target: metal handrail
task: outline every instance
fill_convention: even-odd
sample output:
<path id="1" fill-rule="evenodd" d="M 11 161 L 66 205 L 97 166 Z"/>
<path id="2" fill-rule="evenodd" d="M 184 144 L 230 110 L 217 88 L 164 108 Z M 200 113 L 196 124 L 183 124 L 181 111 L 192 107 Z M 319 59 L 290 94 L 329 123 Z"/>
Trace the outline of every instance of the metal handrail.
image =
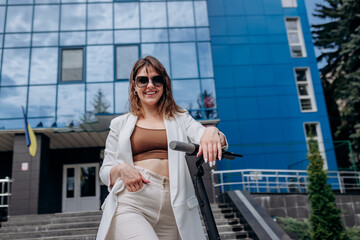
<path id="1" fill-rule="evenodd" d="M 246 190 L 250 192 L 263 193 L 307 193 L 309 184 L 307 170 L 285 170 L 263 169 L 239 169 L 237 170 L 226 170 L 218 171 L 212 170 L 211 175 L 212 187 L 214 202 L 216 201 L 216 188 L 218 188 L 220 193 L 225 192 L 225 188 L 228 187 L 232 190 L 238 189 L 242 190 Z M 338 190 L 342 193 L 345 193 L 350 190 L 360 190 L 360 172 L 348 171 L 328 171 L 328 182 L 333 190 Z M 229 181 L 226 181 L 227 177 L 233 179 Z"/>
<path id="2" fill-rule="evenodd" d="M 3 214 L 5 213 L 8 216 L 0 216 L 1 217 L 8 217 L 9 213 L 8 209 L 9 209 L 10 204 L 11 192 L 11 183 L 14 181 L 8 177 L 4 178 L 6 179 L 0 179 L 0 210 L 3 209 L 5 209 L 0 212 Z"/>

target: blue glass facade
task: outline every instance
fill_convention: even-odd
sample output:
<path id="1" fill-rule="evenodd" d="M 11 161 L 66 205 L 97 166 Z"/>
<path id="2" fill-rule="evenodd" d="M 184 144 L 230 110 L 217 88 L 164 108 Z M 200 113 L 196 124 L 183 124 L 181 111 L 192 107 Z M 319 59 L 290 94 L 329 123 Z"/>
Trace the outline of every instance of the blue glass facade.
<path id="1" fill-rule="evenodd" d="M 95 113 L 94 100 L 101 89 L 107 108 L 106 114 L 121 114 L 128 111 L 127 95 L 128 79 L 133 63 L 141 56 L 152 55 L 158 58 L 165 66 L 173 81 L 175 99 L 182 107 L 187 109 L 198 119 L 217 118 L 215 91 L 208 18 L 206 1 L 153 1 L 73 0 L 51 1 L 42 0 L 14 1 L 0 1 L 0 51 L 1 61 L 0 98 L 0 129 L 18 129 L 23 128 L 21 106 L 25 107 L 32 127 L 38 126 L 41 122 L 44 127 L 63 127 L 80 124 L 88 113 Z M 64 52 L 69 49 L 74 51 Z"/>
<path id="2" fill-rule="evenodd" d="M 272 169 L 306 169 L 308 162 L 306 158 L 307 147 L 306 142 L 305 124 L 317 124 L 322 135 L 322 141 L 324 146 L 323 153 L 326 158 L 329 170 L 336 170 L 337 166 L 332 141 L 326 108 L 308 21 L 304 1 L 297 1 L 297 7 L 291 8 L 284 8 L 280 0 L 222 0 L 208 0 L 208 9 L 218 109 L 220 120 L 219 127 L 227 135 L 232 151 L 244 154 L 244 158 L 233 161 L 223 161 L 219 163 L 219 169 L 249 169 L 253 168 Z M 295 71 L 299 68 L 306 68 L 313 85 L 315 104 L 312 111 L 302 111 L 299 100 Z M 286 18 L 299 19 L 307 55 L 303 57 L 291 57 L 286 26 Z"/>
<path id="3" fill-rule="evenodd" d="M 280 0 L 206 0 L 178 1 L 71 0 L 0 0 L 0 129 L 23 129 L 21 106 L 25 106 L 31 126 L 35 128 L 41 122 L 44 127 L 55 126 L 61 128 L 73 124 L 78 126 L 88 113 L 96 113 L 94 101 L 100 89 L 108 106 L 106 114 L 121 114 L 128 111 L 128 77 L 134 61 L 141 56 L 149 54 L 155 56 L 163 63 L 172 79 L 174 96 L 178 104 L 189 111 L 197 120 L 220 119 L 219 128 L 227 135 L 232 151 L 244 154 L 245 158 L 234 161 L 223 161 L 218 164 L 219 169 L 259 168 L 278 169 L 305 169 L 307 165 L 306 154 L 307 150 L 305 124 L 318 124 L 324 144 L 324 151 L 329 170 L 337 169 L 328 119 L 304 2 L 299 0 L 295 8 L 283 8 Z M 313 111 L 302 111 L 302 103 L 299 99 L 299 84 L 296 79 L 295 69 L 307 69 L 313 90 Z M 306 54 L 302 57 L 293 57 L 290 49 L 286 22 L 287 18 L 298 19 Z M 76 56 L 73 51 L 67 56 L 65 50 L 80 50 Z M 297 41 L 296 35 L 291 41 Z"/>

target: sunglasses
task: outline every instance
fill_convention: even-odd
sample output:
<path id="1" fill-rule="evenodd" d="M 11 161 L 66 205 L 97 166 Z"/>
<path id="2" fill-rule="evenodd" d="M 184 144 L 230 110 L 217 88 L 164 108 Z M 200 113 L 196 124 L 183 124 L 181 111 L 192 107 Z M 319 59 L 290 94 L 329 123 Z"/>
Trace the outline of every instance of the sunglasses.
<path id="1" fill-rule="evenodd" d="M 137 76 L 135 80 L 136 85 L 140 88 L 142 88 L 146 87 L 149 83 L 150 80 L 149 79 L 147 76 Z M 164 76 L 158 75 L 159 76 L 155 76 L 151 79 L 154 86 L 159 87 L 163 86 L 165 82 L 165 80 Z"/>

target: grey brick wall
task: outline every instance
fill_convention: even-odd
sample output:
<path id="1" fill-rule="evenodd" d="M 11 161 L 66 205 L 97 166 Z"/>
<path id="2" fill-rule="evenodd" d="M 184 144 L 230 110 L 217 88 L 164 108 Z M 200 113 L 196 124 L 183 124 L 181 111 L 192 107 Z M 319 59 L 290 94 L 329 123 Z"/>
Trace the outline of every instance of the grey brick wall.
<path id="1" fill-rule="evenodd" d="M 309 203 L 308 196 L 304 194 L 252 194 L 252 195 L 271 216 L 282 217 L 291 217 L 299 219 L 309 218 L 310 214 L 310 207 Z M 337 206 L 341 211 L 341 216 L 346 227 L 350 227 L 355 226 L 360 226 L 360 195 L 336 195 L 336 202 Z"/>

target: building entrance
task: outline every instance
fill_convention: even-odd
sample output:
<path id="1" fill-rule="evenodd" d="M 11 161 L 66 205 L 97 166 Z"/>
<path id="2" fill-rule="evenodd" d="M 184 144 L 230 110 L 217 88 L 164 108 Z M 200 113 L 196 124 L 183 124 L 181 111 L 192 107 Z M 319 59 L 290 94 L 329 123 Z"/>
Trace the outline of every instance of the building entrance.
<path id="1" fill-rule="evenodd" d="M 99 170 L 99 164 L 97 163 L 90 164 L 64 165 L 63 172 L 63 185 L 62 212 L 74 212 L 91 211 L 95 211 L 100 209 L 100 187 L 98 174 Z"/>

